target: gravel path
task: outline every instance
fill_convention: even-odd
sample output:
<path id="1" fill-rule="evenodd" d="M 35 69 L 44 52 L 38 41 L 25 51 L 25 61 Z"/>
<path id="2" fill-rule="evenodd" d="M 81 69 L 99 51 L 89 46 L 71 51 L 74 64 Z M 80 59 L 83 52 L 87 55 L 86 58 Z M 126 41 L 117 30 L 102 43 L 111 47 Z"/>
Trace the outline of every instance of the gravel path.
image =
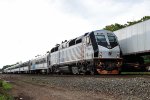
<path id="1" fill-rule="evenodd" d="M 67 100 L 65 99 L 72 100 L 78 100 L 76 99 L 83 100 L 85 99 L 90 100 L 117 100 L 150 100 L 150 76 L 142 76 L 138 75 L 134 76 L 99 76 L 93 77 L 75 76 L 69 77 L 65 76 L 61 77 L 57 76 L 41 76 L 19 75 L 6 75 L 5 78 L 5 79 L 13 81 L 13 80 L 17 80 L 18 87 L 21 84 L 27 84 L 27 87 L 24 87 L 27 88 L 29 90 L 28 86 L 29 87 L 34 87 L 36 91 L 36 88 L 39 88 L 39 90 L 45 92 L 43 93 L 47 93 L 51 94 L 50 97 L 53 97 L 54 100 L 57 100 L 61 98 L 61 100 Z M 55 97 L 59 97 L 60 98 L 55 98 Z M 40 85 L 40 89 L 39 87 Z"/>

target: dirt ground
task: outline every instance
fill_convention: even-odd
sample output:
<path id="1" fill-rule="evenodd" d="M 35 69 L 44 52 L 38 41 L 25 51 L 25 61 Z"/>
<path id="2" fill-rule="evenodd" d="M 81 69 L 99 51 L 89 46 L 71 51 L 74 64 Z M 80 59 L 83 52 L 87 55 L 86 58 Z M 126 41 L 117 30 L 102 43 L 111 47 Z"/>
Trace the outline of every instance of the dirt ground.
<path id="1" fill-rule="evenodd" d="M 70 90 L 65 87 L 51 87 L 50 85 L 46 84 L 39 84 L 34 82 L 26 81 L 27 77 L 25 78 L 21 76 L 15 75 L 1 75 L 2 78 L 8 81 L 13 85 L 13 89 L 9 92 L 14 98 L 15 96 L 15 100 L 116 100 L 116 98 L 111 95 L 110 95 L 88 91 L 88 92 L 86 91 Z"/>

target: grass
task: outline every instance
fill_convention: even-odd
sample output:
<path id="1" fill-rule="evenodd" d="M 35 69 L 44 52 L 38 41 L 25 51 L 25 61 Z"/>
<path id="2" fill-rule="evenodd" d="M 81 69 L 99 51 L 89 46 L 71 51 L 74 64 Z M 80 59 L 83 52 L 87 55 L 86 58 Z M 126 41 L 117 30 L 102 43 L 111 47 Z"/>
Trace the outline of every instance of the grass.
<path id="1" fill-rule="evenodd" d="M 14 100 L 14 98 L 12 96 L 0 95 L 0 100 Z"/>
<path id="2" fill-rule="evenodd" d="M 2 86 L 4 90 L 8 90 L 12 89 L 12 85 L 11 84 L 4 81 L 2 82 Z"/>
<path id="3" fill-rule="evenodd" d="M 150 62 L 150 60 L 148 59 L 146 60 L 144 60 L 145 65 L 146 64 L 149 64 Z"/>
<path id="4" fill-rule="evenodd" d="M 150 72 L 121 72 L 122 75 L 128 74 L 135 75 L 150 75 Z"/>
<path id="5" fill-rule="evenodd" d="M 12 89 L 12 85 L 9 83 L 5 81 L 1 80 L 0 81 L 0 100 L 14 100 L 12 96 L 10 96 L 7 92 Z"/>

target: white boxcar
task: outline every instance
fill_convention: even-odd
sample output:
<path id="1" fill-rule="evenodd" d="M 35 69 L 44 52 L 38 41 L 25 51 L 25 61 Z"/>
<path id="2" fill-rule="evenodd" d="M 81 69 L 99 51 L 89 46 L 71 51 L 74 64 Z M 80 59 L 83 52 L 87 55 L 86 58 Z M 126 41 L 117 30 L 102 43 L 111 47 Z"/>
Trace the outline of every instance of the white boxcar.
<path id="1" fill-rule="evenodd" d="M 137 54 L 141 53 L 145 53 L 150 52 L 150 43 L 149 45 L 150 41 L 150 20 L 146 20 L 148 21 L 144 21 L 140 23 L 138 23 L 134 25 L 118 30 L 114 32 L 118 38 L 119 42 L 123 55 Z"/>

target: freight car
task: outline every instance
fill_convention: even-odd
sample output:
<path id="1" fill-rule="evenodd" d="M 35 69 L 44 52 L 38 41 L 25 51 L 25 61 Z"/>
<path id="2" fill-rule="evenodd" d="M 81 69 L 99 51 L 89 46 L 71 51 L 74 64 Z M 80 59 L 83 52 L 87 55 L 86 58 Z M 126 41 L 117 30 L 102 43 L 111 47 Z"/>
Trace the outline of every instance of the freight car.
<path id="1" fill-rule="evenodd" d="M 68 41 L 65 41 L 60 44 L 57 45 L 51 49 L 49 53 L 41 57 L 38 57 L 26 63 L 23 63 L 14 67 L 14 69 L 18 69 L 14 72 L 21 73 L 37 73 L 41 72 L 46 73 L 57 73 L 61 74 L 65 73 L 78 74 L 97 74 L 95 73 L 102 74 L 119 74 L 121 63 L 122 65 L 122 59 L 120 56 L 120 47 L 119 47 L 117 38 L 114 33 L 111 32 L 106 30 L 98 30 L 90 32 L 89 32 L 79 37 L 72 39 Z M 11 70 L 7 69 L 8 70 L 4 70 L 4 72 L 11 72 Z"/>
<path id="2" fill-rule="evenodd" d="M 134 25 L 132 25 L 128 27 L 118 30 L 114 32 L 116 35 L 118 39 L 122 52 L 122 56 L 124 60 L 124 63 L 125 67 L 129 67 L 130 68 L 129 70 L 134 68 L 131 68 L 135 66 L 134 71 L 136 67 L 138 69 L 145 69 L 146 66 L 150 65 L 150 64 L 146 65 L 145 66 L 143 56 L 148 55 L 150 55 L 150 44 L 149 46 L 150 41 L 149 36 L 150 38 L 150 20 L 146 20 L 148 21 L 144 21 Z"/>

